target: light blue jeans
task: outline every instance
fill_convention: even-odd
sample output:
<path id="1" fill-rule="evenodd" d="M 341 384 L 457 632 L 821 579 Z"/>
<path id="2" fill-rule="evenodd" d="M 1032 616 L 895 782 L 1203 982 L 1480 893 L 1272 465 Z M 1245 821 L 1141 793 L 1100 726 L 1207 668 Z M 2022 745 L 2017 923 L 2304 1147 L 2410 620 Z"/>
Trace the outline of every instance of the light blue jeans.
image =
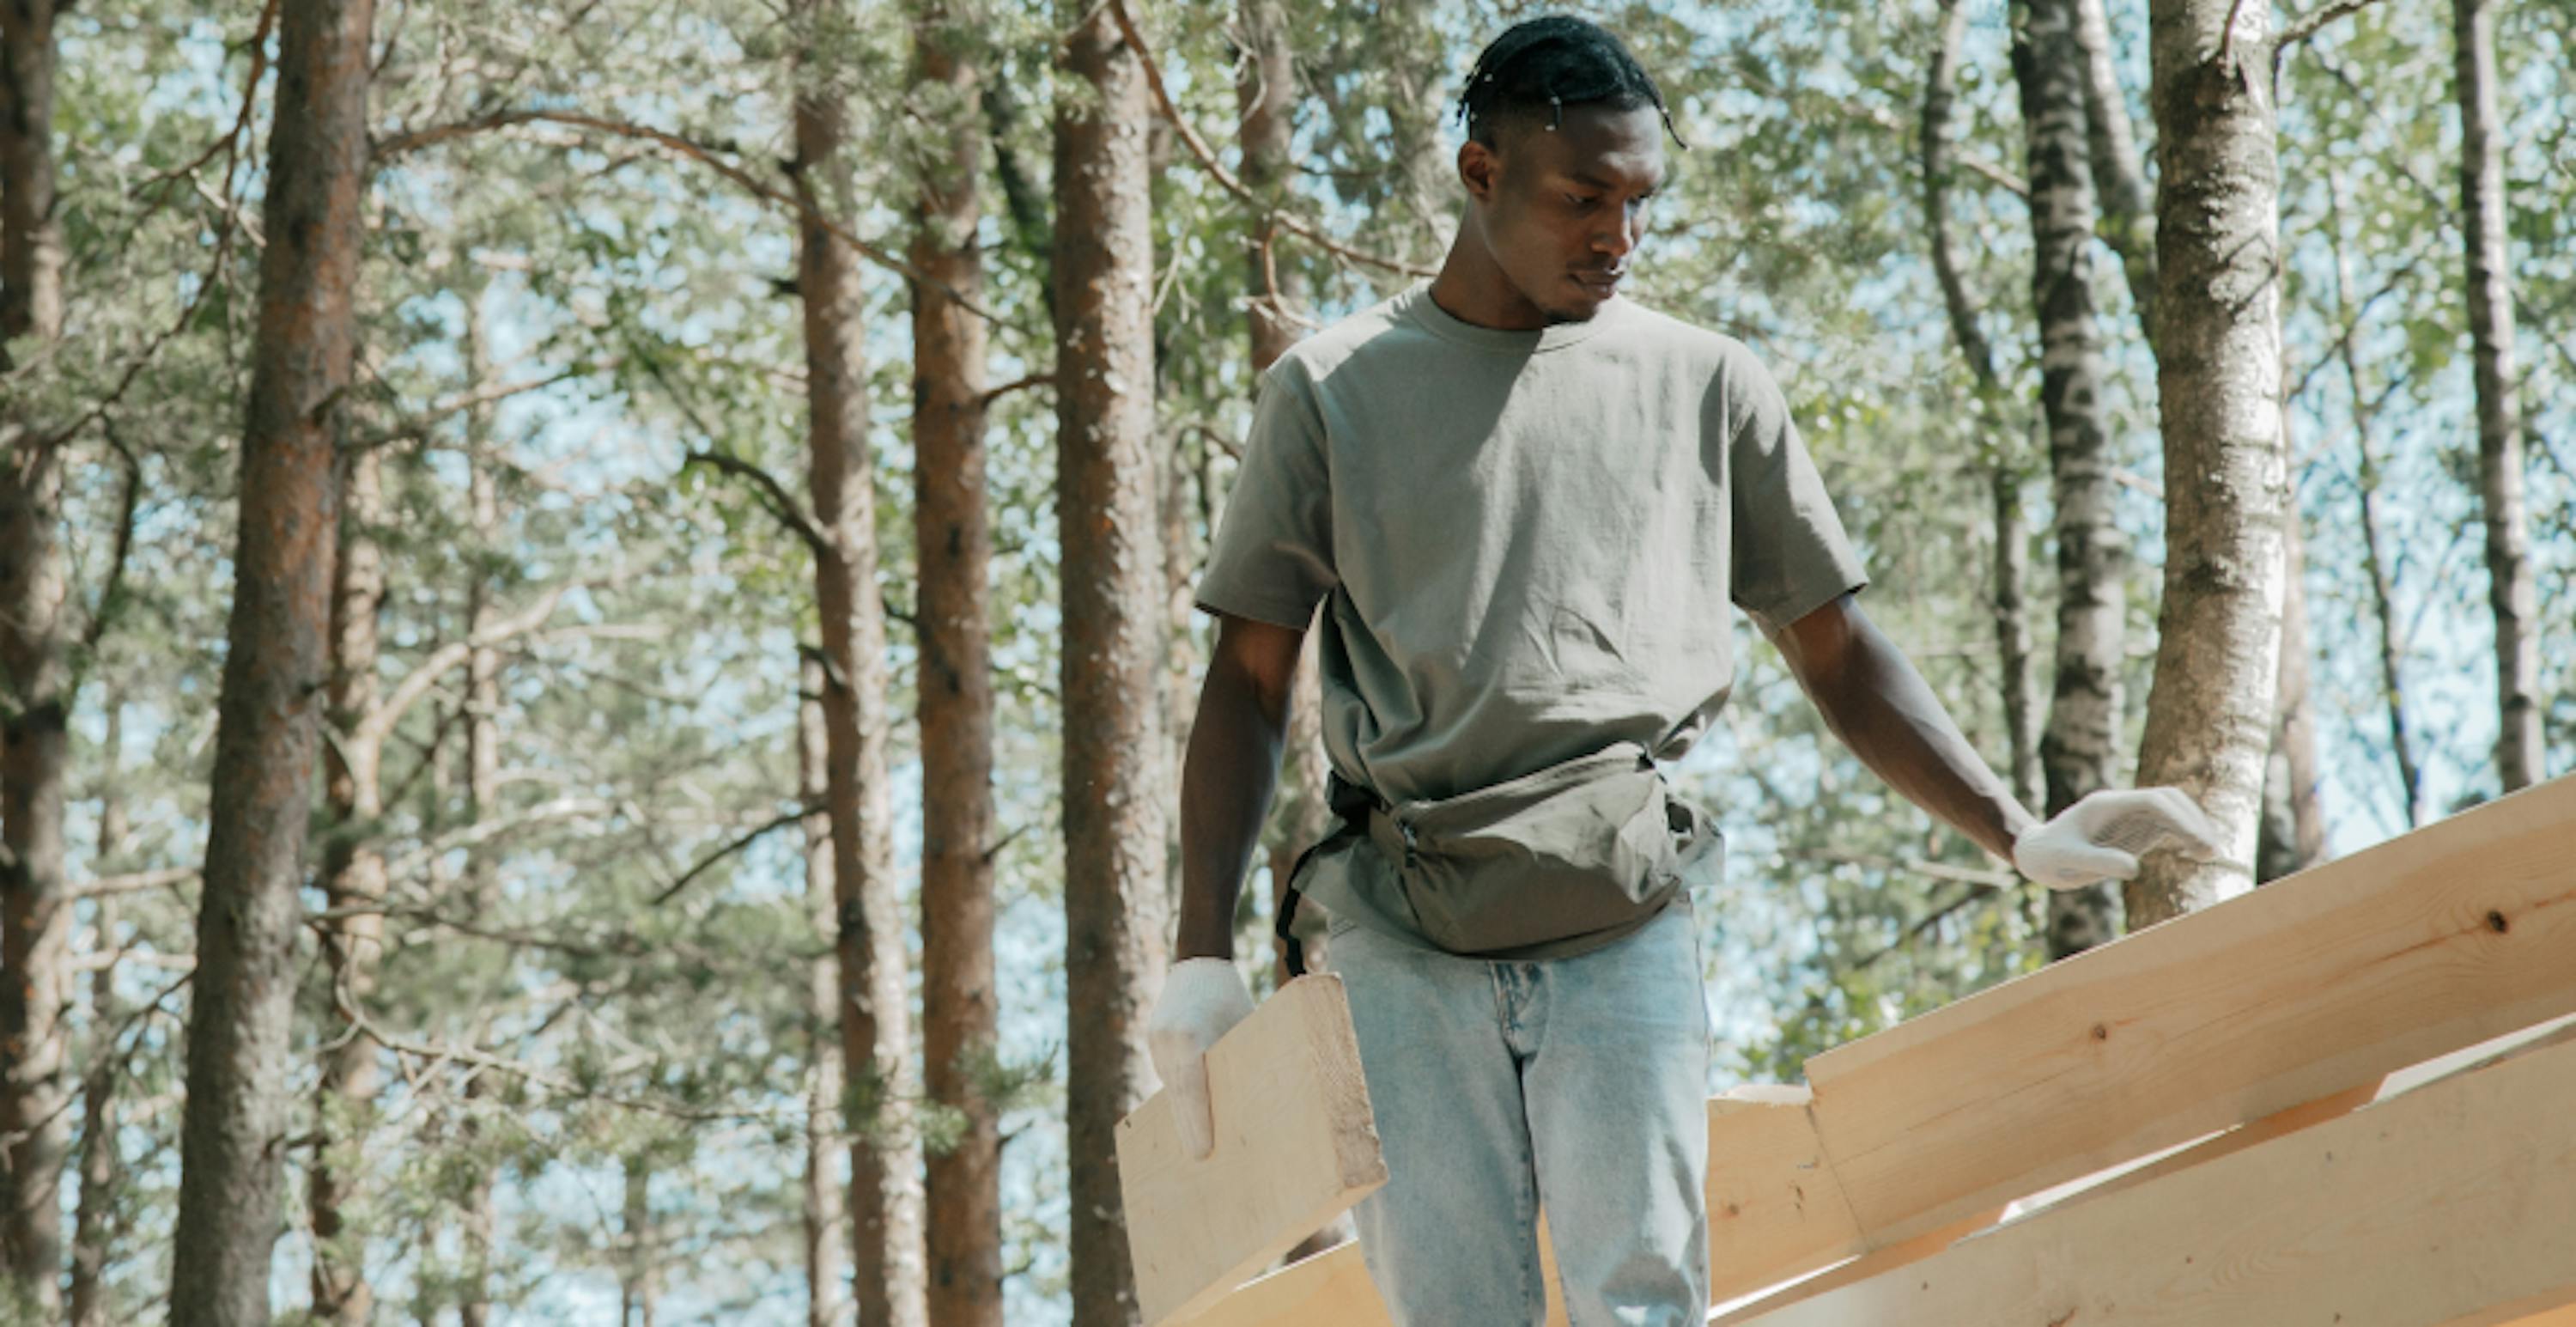
<path id="1" fill-rule="evenodd" d="M 1329 933 L 1328 965 L 1344 979 L 1390 1181 L 1353 1212 L 1367 1268 L 1398 1327 L 1515 1327 L 1545 1320 L 1535 1220 L 1544 1204 L 1571 1324 L 1702 1324 L 1708 1304 L 1706 1079 L 1709 1035 L 1694 916 L 1686 898 L 1630 936 L 1575 958 L 1523 962 L 1470 959 L 1425 949 L 1337 917 Z"/>

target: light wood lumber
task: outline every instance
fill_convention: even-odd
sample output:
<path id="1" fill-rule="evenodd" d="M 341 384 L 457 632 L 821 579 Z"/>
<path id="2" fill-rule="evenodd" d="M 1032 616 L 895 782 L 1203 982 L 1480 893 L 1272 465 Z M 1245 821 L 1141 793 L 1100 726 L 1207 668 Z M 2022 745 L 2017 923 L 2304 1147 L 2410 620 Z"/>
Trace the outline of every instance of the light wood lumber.
<path id="1" fill-rule="evenodd" d="M 1251 1281 L 1185 1321 L 1187 1327 L 1308 1327 L 1391 1327 L 1391 1319 L 1366 1270 L 1357 1242 L 1347 1242 Z"/>
<path id="2" fill-rule="evenodd" d="M 1808 1061 L 1817 1127 L 1867 1241 L 1882 1247 L 2108 1165 L 2368 1083 L 2392 1071 L 2576 1008 L 2576 777 L 2558 779 L 2071 959 Z"/>
<path id="3" fill-rule="evenodd" d="M 1288 983 L 1209 1050 L 1207 1062 L 1216 1139 L 1211 1156 L 1191 1158 L 1180 1139 L 1168 1092 L 1159 1092 L 1119 1123 L 1116 1142 L 1140 1310 L 1148 1324 L 1166 1323 L 1207 1306 L 1383 1184 L 1387 1174 L 1368 1100 L 1342 981 L 1332 974 L 1314 974 Z"/>
<path id="4" fill-rule="evenodd" d="M 2576 1300 L 2576 1111 L 2576 1045 L 2556 1045 L 2439 1082 L 2361 1111 L 2126 1190 L 2097 1196 L 1973 1237 L 1928 1260 L 1759 1316 L 1746 1327 L 2062 1327 L 2177 1327 L 2210 1324 L 2336 1323 L 2344 1327 L 2429 1327 L 2509 1321 Z"/>
<path id="5" fill-rule="evenodd" d="M 1709 1103 L 1710 1168 L 1705 1195 L 1709 1214 L 1713 1300 L 1731 1298 L 1862 1253 L 1858 1233 L 1817 1143 L 1804 1088 L 1758 1085 L 1735 1089 Z M 1354 1245 L 1345 1245 L 1250 1283 L 1189 1322 L 1191 1327 L 1276 1327 L 1328 1323 L 1338 1327 L 1380 1327 L 1389 1321 Z M 1550 1322 L 1563 1323 L 1564 1314 L 1552 1271 L 1548 1278 Z M 1542 1229 L 1541 1252 L 1552 1268 L 1552 1246 Z"/>
<path id="6" fill-rule="evenodd" d="M 1736 1088 L 1710 1102 L 1706 1200 L 1709 1231 L 1712 1302 L 1724 1302 L 1867 1251 L 1861 1233 L 1831 1165 L 1826 1161 L 1809 1108 L 1811 1095 L 1804 1086 L 1750 1085 Z"/>

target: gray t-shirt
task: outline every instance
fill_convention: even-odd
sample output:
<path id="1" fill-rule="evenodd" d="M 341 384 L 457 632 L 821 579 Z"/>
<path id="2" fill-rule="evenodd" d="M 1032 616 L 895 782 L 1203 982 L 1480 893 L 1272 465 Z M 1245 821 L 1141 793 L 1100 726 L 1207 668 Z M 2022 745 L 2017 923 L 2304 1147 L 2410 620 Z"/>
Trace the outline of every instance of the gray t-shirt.
<path id="1" fill-rule="evenodd" d="M 1264 374 L 1245 452 L 1196 596 L 1201 609 L 1304 629 L 1325 600 L 1319 644 L 1325 743 L 1335 769 L 1391 801 L 1453 797 L 1629 740 L 1667 761 L 1682 756 L 1722 708 L 1733 684 L 1729 599 L 1771 632 L 1866 581 L 1773 379 L 1743 344 L 1617 298 L 1591 320 L 1520 332 L 1471 326 L 1447 314 L 1420 285 L 1297 344 Z M 1402 933 L 1383 901 L 1352 897 L 1388 887 L 1380 862 L 1311 871 L 1299 885 L 1325 906 Z"/>

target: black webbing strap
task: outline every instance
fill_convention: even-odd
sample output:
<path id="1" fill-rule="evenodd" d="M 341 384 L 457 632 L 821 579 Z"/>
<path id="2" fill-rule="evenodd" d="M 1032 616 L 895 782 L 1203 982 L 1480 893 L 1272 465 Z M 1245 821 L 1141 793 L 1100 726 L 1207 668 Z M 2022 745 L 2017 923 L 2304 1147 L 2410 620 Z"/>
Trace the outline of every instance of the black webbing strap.
<path id="1" fill-rule="evenodd" d="M 1366 834 L 1369 812 L 1380 805 L 1370 790 L 1345 780 L 1336 770 L 1328 774 L 1327 792 L 1329 809 L 1340 821 L 1330 833 L 1302 851 L 1291 868 L 1288 879 L 1292 882 L 1300 876 L 1309 858 L 1324 849 Z M 1282 944 L 1287 972 L 1292 979 L 1306 975 L 1304 946 L 1292 929 L 1303 894 L 1291 882 L 1282 890 L 1274 923 L 1274 934 Z"/>

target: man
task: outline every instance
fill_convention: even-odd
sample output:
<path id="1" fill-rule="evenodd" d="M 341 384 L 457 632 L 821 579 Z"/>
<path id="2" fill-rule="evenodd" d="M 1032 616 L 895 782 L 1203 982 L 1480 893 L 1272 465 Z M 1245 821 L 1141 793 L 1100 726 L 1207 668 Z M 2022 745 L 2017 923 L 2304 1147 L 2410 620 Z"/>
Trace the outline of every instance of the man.
<path id="1" fill-rule="evenodd" d="M 1202 1053 L 1251 1007 L 1231 958 L 1231 916 L 1277 777 L 1293 669 L 1319 602 L 1325 732 L 1342 826 L 1299 865 L 1292 885 L 1330 910 L 1330 966 L 1343 977 L 1391 1180 L 1354 1212 L 1367 1265 L 1398 1324 L 1538 1323 L 1544 1304 L 1533 1221 L 1544 1204 L 1572 1323 L 1700 1323 L 1707 1307 L 1705 1103 L 1708 1034 L 1689 888 L 1717 878 L 1723 848 L 1706 816 L 1668 794 L 1655 763 L 1682 755 L 1721 708 L 1731 684 L 1729 597 L 1764 628 L 1840 739 L 1893 787 L 2040 882 L 2066 887 L 2134 873 L 2137 854 L 2171 842 L 2213 851 L 2205 817 L 2174 790 L 2102 793 L 2041 826 L 1975 753 L 1916 671 L 1855 604 L 1865 578 L 1771 378 L 1744 346 L 1619 298 L 1664 169 L 1661 93 L 1615 36 L 1559 16 L 1516 25 L 1484 51 L 1461 98 L 1466 215 L 1437 278 L 1305 340 L 1266 373 L 1240 473 L 1197 597 L 1221 622 L 1185 764 L 1179 957 L 1149 1022 L 1149 1043 L 1192 1146 L 1205 1155 L 1228 1104 L 1208 1102 Z"/>

